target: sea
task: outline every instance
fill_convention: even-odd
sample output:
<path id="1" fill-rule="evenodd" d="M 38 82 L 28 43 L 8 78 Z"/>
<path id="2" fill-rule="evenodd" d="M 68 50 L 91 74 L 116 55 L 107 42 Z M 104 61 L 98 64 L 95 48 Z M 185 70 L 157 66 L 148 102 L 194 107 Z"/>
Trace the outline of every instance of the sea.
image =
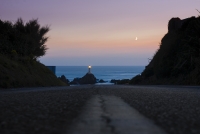
<path id="1" fill-rule="evenodd" d="M 90 71 L 91 71 L 92 75 L 93 73 L 95 77 L 100 80 L 101 79 L 109 83 L 112 79 L 119 80 L 126 79 L 130 79 L 139 74 L 141 74 L 145 67 L 146 66 L 92 66 Z M 80 78 L 82 77 L 89 71 L 87 66 L 56 66 L 56 76 L 59 77 L 62 75 L 63 75 L 70 81 L 71 81 L 75 78 Z"/>

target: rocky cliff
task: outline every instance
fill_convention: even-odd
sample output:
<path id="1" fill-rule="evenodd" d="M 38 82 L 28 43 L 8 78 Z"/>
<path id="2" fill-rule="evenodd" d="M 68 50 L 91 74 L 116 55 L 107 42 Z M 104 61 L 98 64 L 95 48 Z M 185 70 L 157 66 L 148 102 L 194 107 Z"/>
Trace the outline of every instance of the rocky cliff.
<path id="1" fill-rule="evenodd" d="M 161 42 L 160 47 L 155 54 L 150 62 L 146 67 L 142 74 L 135 77 L 131 80 L 130 84 L 170 84 L 199 85 L 200 83 L 200 17 L 192 17 L 181 20 L 180 18 L 173 18 L 169 20 L 168 27 L 168 33 L 162 38 Z"/>

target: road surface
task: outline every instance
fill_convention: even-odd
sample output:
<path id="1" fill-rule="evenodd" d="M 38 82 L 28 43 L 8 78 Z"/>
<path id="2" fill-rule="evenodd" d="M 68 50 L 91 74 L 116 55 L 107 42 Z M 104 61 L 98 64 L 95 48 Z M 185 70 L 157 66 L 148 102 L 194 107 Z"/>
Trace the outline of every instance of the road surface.
<path id="1" fill-rule="evenodd" d="M 200 134 L 200 87 L 170 86 L 130 86 L 102 85 L 95 86 L 93 85 L 87 85 L 85 86 L 62 87 L 40 88 L 18 89 L 0 90 L 0 134 L 7 134 L 14 133 L 25 134 L 29 133 L 32 134 L 37 133 L 41 134 L 45 133 L 56 134 L 81 134 L 79 133 L 88 134 L 98 134 L 102 133 L 107 134 L 151 134 L 156 133 L 163 134 L 167 133 L 174 134 Z"/>

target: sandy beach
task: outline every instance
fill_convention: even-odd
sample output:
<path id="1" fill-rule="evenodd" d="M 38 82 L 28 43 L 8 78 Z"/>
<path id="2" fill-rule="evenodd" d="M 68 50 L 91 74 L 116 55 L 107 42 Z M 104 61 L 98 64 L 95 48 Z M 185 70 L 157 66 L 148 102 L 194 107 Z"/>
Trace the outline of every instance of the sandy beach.
<path id="1" fill-rule="evenodd" d="M 69 133 L 69 130 L 74 127 L 77 120 L 85 111 L 85 106 L 96 96 L 103 96 L 105 100 L 113 97 L 117 100 L 123 101 L 122 105 L 126 105 L 137 111 L 142 115 L 149 120 L 156 126 L 166 132 L 172 134 L 196 134 L 200 133 L 200 87 L 172 86 L 129 86 L 107 85 L 87 85 L 85 86 L 81 86 L 41 88 L 16 89 L 0 90 L 0 134 L 17 133 L 23 134 L 24 133 L 49 133 L 53 134 Z M 111 130 L 105 130 L 109 133 L 117 133 L 117 129 L 114 124 Z M 112 126 L 112 117 L 106 124 Z M 111 115 L 116 115 L 114 111 Z M 108 102 L 112 104 L 112 101 Z M 101 134 L 101 131 L 97 132 Z M 120 111 L 115 109 L 115 111 Z"/>

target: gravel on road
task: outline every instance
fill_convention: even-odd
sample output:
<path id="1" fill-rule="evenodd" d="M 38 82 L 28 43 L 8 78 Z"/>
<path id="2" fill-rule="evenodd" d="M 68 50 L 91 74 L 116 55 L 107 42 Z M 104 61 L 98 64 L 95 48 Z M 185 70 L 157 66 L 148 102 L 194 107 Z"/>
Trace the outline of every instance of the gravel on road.
<path id="1" fill-rule="evenodd" d="M 90 98 L 94 91 L 89 87 L 85 88 L 84 86 L 82 87 L 71 87 L 64 89 L 47 90 L 49 89 L 38 91 L 40 90 L 20 91 L 4 92 L 0 93 L 0 134 L 9 134 L 13 133 L 18 134 L 58 134 L 63 132 L 70 125 L 73 120 L 80 112 L 82 107 L 86 101 Z"/>
<path id="2" fill-rule="evenodd" d="M 196 88 L 167 87 L 137 86 L 117 86 L 113 85 L 109 86 L 104 85 L 100 86 L 86 85 L 88 86 L 78 86 L 62 88 L 57 88 L 49 90 L 48 88 L 40 90 L 39 89 L 31 90 L 0 91 L 0 134 L 17 133 L 22 134 L 28 133 L 32 134 L 37 133 L 41 134 L 45 133 L 54 134 L 60 134 L 66 131 L 82 111 L 85 104 L 92 96 L 97 95 L 117 96 L 124 100 L 124 101 L 144 115 L 155 122 L 158 126 L 162 127 L 165 131 L 171 134 L 200 134 L 200 90 Z"/>
<path id="3" fill-rule="evenodd" d="M 99 93 L 109 95 L 115 95 L 122 98 L 126 102 L 136 109 L 141 113 L 147 117 L 155 121 L 156 124 L 161 127 L 170 134 L 200 134 L 200 88 L 186 88 L 172 87 L 174 88 L 168 87 L 152 87 L 144 86 L 146 87 L 118 86 L 114 87 L 99 87 Z"/>

